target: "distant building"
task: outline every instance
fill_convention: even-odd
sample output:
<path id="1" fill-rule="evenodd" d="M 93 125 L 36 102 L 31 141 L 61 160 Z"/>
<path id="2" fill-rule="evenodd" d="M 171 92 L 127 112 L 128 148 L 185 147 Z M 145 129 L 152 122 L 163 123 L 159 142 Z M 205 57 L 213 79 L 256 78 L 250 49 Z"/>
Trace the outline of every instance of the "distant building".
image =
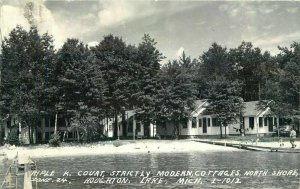
<path id="1" fill-rule="evenodd" d="M 154 137 L 158 134 L 160 136 L 172 137 L 174 134 L 175 122 L 171 121 L 156 124 L 149 123 L 147 124 L 135 119 L 136 110 L 131 110 L 129 111 L 125 111 L 125 114 L 119 114 L 117 119 L 118 121 L 118 127 L 116 127 L 115 120 L 115 116 L 111 115 L 104 118 L 99 122 L 100 127 L 99 134 L 99 138 L 102 137 L 114 139 L 123 138 L 131 139 L 146 138 L 150 138 Z M 279 120 L 279 125 L 284 125 L 283 121 L 271 115 L 269 107 L 259 110 L 257 106 L 258 101 L 253 101 L 249 102 L 245 102 L 241 116 L 237 116 L 236 121 L 226 127 L 226 135 L 241 135 L 241 128 L 247 136 L 247 134 L 256 135 L 272 135 L 276 129 L 277 123 Z M 199 137 L 220 136 L 220 124 L 214 114 L 208 114 L 207 111 L 209 104 L 206 100 L 195 100 L 196 109 L 191 113 L 189 118 L 179 123 L 179 134 L 181 138 Z M 32 133 L 32 139 L 34 143 L 47 143 L 54 132 L 55 128 L 55 116 L 51 115 L 45 114 L 35 127 L 30 129 L 24 125 L 21 126 L 17 121 L 17 117 L 11 116 L 4 121 L 4 137 L 7 138 L 10 132 L 14 130 L 18 132 L 20 141 L 24 144 L 29 144 L 30 133 Z M 78 133 L 77 131 L 66 126 L 66 119 L 62 114 L 58 114 L 57 121 L 57 131 L 61 133 L 61 138 L 67 141 L 77 140 Z M 225 127 L 222 127 L 222 134 L 225 135 Z"/>
<path id="2" fill-rule="evenodd" d="M 226 131 L 226 135 L 239 135 L 242 128 L 243 130 L 244 128 L 245 134 L 251 134 L 268 135 L 273 133 L 277 123 L 277 119 L 269 115 L 270 111 L 267 107 L 261 111 L 257 107 L 258 101 L 252 101 L 250 102 L 245 102 L 245 108 L 242 112 L 242 121 L 239 115 L 236 119 L 236 122 L 231 124 L 227 126 Z M 209 104 L 206 100 L 199 100 L 195 101 L 196 107 L 195 111 L 192 112 L 188 120 L 179 124 L 180 126 L 179 130 L 180 136 L 184 138 L 200 136 L 207 136 L 220 135 L 220 124 L 217 119 L 215 115 L 211 114 L 207 114 L 207 111 L 204 111 L 208 108 Z M 170 121 L 164 124 L 164 125 L 157 128 L 159 135 L 166 136 L 173 136 L 175 127 L 174 122 Z M 225 135 L 225 127 L 222 127 L 222 134 Z"/>
<path id="3" fill-rule="evenodd" d="M 127 137 L 128 138 L 132 137 L 139 138 L 147 138 L 154 137 L 156 134 L 156 127 L 155 125 L 151 123 L 147 124 L 142 122 L 135 119 L 135 110 L 128 110 L 130 111 L 125 111 L 124 117 L 122 120 L 122 115 L 118 115 L 118 128 L 116 128 L 115 120 L 114 116 L 110 117 L 104 118 L 101 123 L 102 124 L 104 129 L 103 134 L 108 137 L 111 138 L 123 138 Z"/>

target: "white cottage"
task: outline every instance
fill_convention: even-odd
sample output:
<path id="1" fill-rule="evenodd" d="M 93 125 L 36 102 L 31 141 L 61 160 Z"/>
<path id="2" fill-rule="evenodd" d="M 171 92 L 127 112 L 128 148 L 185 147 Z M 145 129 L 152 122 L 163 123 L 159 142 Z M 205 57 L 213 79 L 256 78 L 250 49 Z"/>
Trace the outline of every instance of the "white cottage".
<path id="1" fill-rule="evenodd" d="M 257 105 L 258 105 L 259 101 L 252 101 L 248 102 L 245 102 L 245 108 L 242 113 L 243 117 L 242 124 L 246 134 L 266 135 L 274 133 L 274 131 L 276 128 L 277 122 L 277 118 L 272 116 L 270 116 L 270 108 L 267 107 L 263 109 L 259 109 Z M 233 133 L 237 131 L 236 127 L 230 127 L 230 134 L 235 134 Z"/>
<path id="2" fill-rule="evenodd" d="M 246 134 L 258 134 L 263 135 L 268 134 L 272 134 L 276 125 L 277 119 L 269 116 L 269 108 L 266 108 L 260 111 L 257 107 L 258 101 L 254 101 L 250 102 L 245 102 L 245 108 L 242 113 L 242 121 L 239 116 L 236 119 L 236 123 L 229 124 L 226 128 L 222 126 L 222 134 L 233 135 L 239 135 L 240 133 L 241 125 L 244 129 Z M 205 110 L 206 110 L 209 104 L 206 100 L 198 100 L 195 102 L 196 106 L 196 110 L 192 112 L 190 117 L 186 123 L 180 123 L 180 137 L 186 138 L 196 136 L 207 136 L 220 135 L 220 124 L 217 119 L 215 115 L 211 114 L 207 114 Z M 164 124 L 166 125 L 157 128 L 158 133 L 163 136 L 170 136 L 174 135 L 175 123 L 171 121 Z"/>
<path id="3" fill-rule="evenodd" d="M 130 110 L 125 112 L 125 124 L 122 124 L 122 115 L 118 115 L 118 128 L 115 128 L 115 120 L 113 117 L 102 120 L 102 123 L 104 127 L 104 135 L 111 138 L 122 138 L 127 137 L 138 138 L 151 137 L 155 137 L 156 133 L 156 125 L 151 123 L 147 124 L 142 122 L 135 119 L 135 110 Z"/>

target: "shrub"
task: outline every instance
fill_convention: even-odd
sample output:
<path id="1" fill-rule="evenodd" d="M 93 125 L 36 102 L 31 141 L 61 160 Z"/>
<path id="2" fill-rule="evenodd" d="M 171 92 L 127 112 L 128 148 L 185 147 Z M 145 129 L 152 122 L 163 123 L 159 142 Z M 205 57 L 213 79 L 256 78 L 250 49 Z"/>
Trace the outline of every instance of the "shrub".
<path id="1" fill-rule="evenodd" d="M 14 129 L 9 133 L 8 132 L 7 142 L 12 145 L 19 145 L 20 143 L 19 138 L 19 134 L 18 130 Z"/>
<path id="2" fill-rule="evenodd" d="M 56 134 L 52 134 L 49 141 L 49 145 L 53 147 L 59 147 L 61 145 L 60 138 L 60 134 L 58 133 Z"/>

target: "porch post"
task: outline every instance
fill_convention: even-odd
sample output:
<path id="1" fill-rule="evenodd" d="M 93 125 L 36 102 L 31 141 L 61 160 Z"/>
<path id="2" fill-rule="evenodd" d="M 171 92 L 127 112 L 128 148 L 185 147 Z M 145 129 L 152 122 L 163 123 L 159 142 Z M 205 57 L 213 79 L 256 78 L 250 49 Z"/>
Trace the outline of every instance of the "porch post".
<path id="1" fill-rule="evenodd" d="M 255 122 L 255 126 L 257 127 L 257 138 L 259 138 L 259 117 L 257 116 L 255 120 L 256 124 Z"/>
<path id="2" fill-rule="evenodd" d="M 45 140 L 45 117 L 42 117 L 41 122 L 41 128 L 42 142 L 46 141 Z"/>
<path id="3" fill-rule="evenodd" d="M 136 126 L 135 114 L 134 116 L 133 114 L 133 140 L 135 140 Z"/>

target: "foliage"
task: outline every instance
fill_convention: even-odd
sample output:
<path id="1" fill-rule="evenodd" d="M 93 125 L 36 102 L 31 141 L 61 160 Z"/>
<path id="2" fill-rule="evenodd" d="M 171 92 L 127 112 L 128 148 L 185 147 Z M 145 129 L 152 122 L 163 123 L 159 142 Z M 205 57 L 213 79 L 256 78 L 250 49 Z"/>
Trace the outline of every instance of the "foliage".
<path id="1" fill-rule="evenodd" d="M 53 72 L 53 58 L 54 54 L 52 37 L 47 34 L 39 35 L 36 27 L 31 27 L 27 33 L 22 27 L 18 26 L 10 32 L 9 38 L 5 38 L 2 47 L 3 50 L 2 65 L 1 69 L 2 73 L 1 94 L 2 100 L 6 105 L 1 107 L 3 113 L 20 114 L 23 112 L 34 112 L 45 109 L 45 104 L 49 105 L 47 92 L 46 88 L 47 82 Z"/>
<path id="2" fill-rule="evenodd" d="M 71 118 L 70 123 L 69 131 L 76 130 L 74 131 L 78 131 L 79 136 L 78 137 L 78 141 L 90 142 L 93 141 L 97 140 L 100 135 L 99 132 L 99 121 L 97 117 L 90 114 L 80 114 L 78 111 L 75 116 Z M 80 136 L 81 134 L 81 138 Z"/>
<path id="3" fill-rule="evenodd" d="M 136 104 L 135 104 L 138 109 L 137 114 L 137 119 L 142 120 L 145 122 L 156 122 L 156 115 L 157 107 L 156 109 L 157 97 L 157 93 L 160 85 L 159 82 L 160 61 L 165 58 L 162 54 L 156 47 L 156 43 L 154 39 L 151 38 L 149 34 L 145 34 L 142 39 L 142 41 L 139 45 L 137 49 L 137 56 L 133 60 L 137 63 L 138 67 L 135 80 L 138 89 L 133 95 L 134 99 L 136 99 Z"/>
<path id="4" fill-rule="evenodd" d="M 184 53 L 177 59 L 161 65 L 161 61 L 165 58 L 158 48 L 155 39 L 151 38 L 149 34 L 145 34 L 138 46 L 126 44 L 121 37 L 110 35 L 104 36 L 97 46 L 91 48 L 76 39 L 67 39 L 61 48 L 56 51 L 54 50 L 52 37 L 47 34 L 39 34 L 37 28 L 33 26 L 27 31 L 18 25 L 2 43 L 0 101 L 1 115 L 18 115 L 19 122 L 30 128 L 31 135 L 30 139 L 32 143 L 34 132 L 43 112 L 52 115 L 59 114 L 67 118 L 67 129 L 78 132 L 78 140 L 91 141 L 101 134 L 99 123 L 105 116 L 122 114 L 122 121 L 125 128 L 125 110 L 136 110 L 136 119 L 148 124 L 158 122 L 171 121 L 175 122 L 174 135 L 179 135 L 179 122 L 186 122 L 194 108 L 195 99 L 208 99 L 211 108 L 207 111 L 215 114 L 224 127 L 234 120 L 243 108 L 242 101 L 260 100 L 261 108 L 269 107 L 274 115 L 283 117 L 299 115 L 300 101 L 300 43 L 295 42 L 289 47 L 279 47 L 280 52 L 277 56 L 273 56 L 268 52 L 264 52 L 259 48 L 253 46 L 251 42 L 243 42 L 238 47 L 229 49 L 215 43 L 197 59 L 193 59 Z M 25 15 L 31 25 L 35 25 L 30 17 L 31 5 L 27 4 Z M 119 123 L 118 116 L 115 116 L 115 123 Z"/>
<path id="5" fill-rule="evenodd" d="M 210 89 L 208 91 L 208 103 L 209 101 L 208 113 L 215 115 L 219 122 L 221 123 L 220 128 L 220 136 L 222 139 L 222 126 L 225 126 L 225 130 L 227 125 L 235 121 L 238 116 L 243 109 L 243 100 L 240 96 L 241 90 L 241 84 L 237 81 L 232 82 L 227 80 L 225 79 L 227 78 L 219 78 L 219 79 L 209 82 Z"/>
<path id="6" fill-rule="evenodd" d="M 50 136 L 49 145 L 53 147 L 59 147 L 61 145 L 60 138 L 60 133 L 55 133 L 57 134 L 53 134 Z"/>
<path id="7" fill-rule="evenodd" d="M 227 77 L 228 79 L 235 76 L 234 73 L 234 67 L 233 63 L 229 60 L 229 54 L 227 50 L 227 48 L 221 46 L 216 43 L 213 43 L 209 49 L 208 51 L 204 52 L 200 58 L 202 63 L 201 67 L 201 71 L 204 76 L 206 80 L 216 79 L 219 77 Z"/>
<path id="8" fill-rule="evenodd" d="M 262 87 L 262 83 L 265 74 L 268 74 L 268 70 L 266 69 L 262 72 L 262 68 L 269 68 L 263 65 L 270 60 L 270 56 L 268 52 L 262 53 L 261 49 L 257 47 L 253 47 L 252 42 L 242 42 L 242 44 L 236 48 L 230 49 L 229 54 L 229 58 L 234 70 L 235 74 L 234 79 L 237 79 L 243 84 L 242 89 L 242 98 L 246 101 L 250 101 L 259 100 L 261 95 L 260 87 Z"/>
<path id="9" fill-rule="evenodd" d="M 20 143 L 19 138 L 19 134 L 18 129 L 11 129 L 11 130 L 8 134 L 7 138 L 7 142 L 12 145 L 19 145 Z"/>
<path id="10" fill-rule="evenodd" d="M 191 67 L 188 66 L 191 62 L 188 64 L 184 62 L 186 61 L 182 59 L 178 61 L 177 60 L 171 61 L 162 68 L 159 78 L 160 78 L 160 87 L 158 91 L 157 98 L 157 103 L 156 108 L 157 116 L 161 121 L 166 120 L 175 122 L 174 135 L 176 138 L 179 134 L 179 122 L 186 121 L 190 114 L 195 108 L 194 103 L 196 99 L 196 87 L 192 76 L 190 72 Z"/>
<path id="11" fill-rule="evenodd" d="M 40 111 L 44 111 L 51 107 L 51 103 L 50 98 L 51 94 L 48 89 L 49 83 L 53 77 L 54 69 L 54 59 L 55 57 L 52 37 L 47 34 L 40 35 L 36 27 L 32 26 L 28 31 L 24 30 L 21 26 L 18 26 L 10 32 L 9 37 L 4 39 L 2 47 L 1 82 L 1 96 L 0 94 L 1 102 L 1 114 L 4 115 L 8 114 L 13 115 L 18 115 L 19 122 L 23 122 L 23 117 L 25 120 L 28 115 L 38 115 Z"/>
<path id="12" fill-rule="evenodd" d="M 281 52 L 276 58 L 276 59 L 279 64 L 277 68 L 276 72 L 274 72 L 274 77 L 269 77 L 269 80 L 267 82 L 268 87 L 264 89 L 265 96 L 265 100 L 260 100 L 260 108 L 268 106 L 274 116 L 281 117 L 288 117 L 292 118 L 294 116 L 299 115 L 300 109 L 300 47 L 300 43 L 294 42 L 288 50 L 288 48 L 278 47 Z M 279 127 L 279 121 L 276 126 Z M 296 121 L 292 124 L 298 123 Z M 291 120 L 297 120 L 293 119 Z"/>

